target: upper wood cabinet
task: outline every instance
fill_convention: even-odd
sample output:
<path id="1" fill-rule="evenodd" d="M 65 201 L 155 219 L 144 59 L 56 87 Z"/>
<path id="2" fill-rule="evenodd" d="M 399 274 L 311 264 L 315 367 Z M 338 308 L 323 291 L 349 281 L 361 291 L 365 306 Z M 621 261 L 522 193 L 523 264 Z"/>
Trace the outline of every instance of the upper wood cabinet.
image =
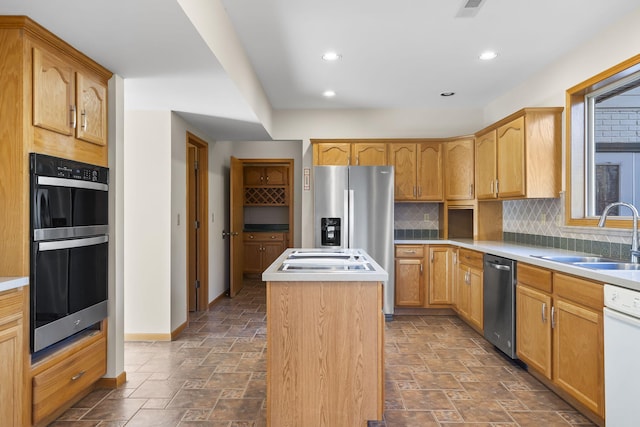
<path id="1" fill-rule="evenodd" d="M 476 134 L 476 162 L 477 168 L 476 185 L 477 199 L 546 198 L 558 197 L 561 183 L 561 118 L 562 108 L 528 108 L 513 114 Z"/>
<path id="2" fill-rule="evenodd" d="M 372 166 L 382 166 L 387 165 L 387 147 L 386 142 L 382 141 L 356 140 L 320 140 L 317 142 L 313 141 L 313 165 L 349 165 Z"/>
<path id="3" fill-rule="evenodd" d="M 461 139 L 448 140 L 444 145 L 445 194 L 446 200 L 467 200 L 474 199 L 474 165 L 475 161 L 474 148 L 474 138 L 459 138 Z"/>
<path id="4" fill-rule="evenodd" d="M 288 184 L 288 166 L 245 166 L 243 171 L 244 175 L 244 186 L 264 186 L 271 185 L 280 186 Z"/>
<path id="5" fill-rule="evenodd" d="M 313 165 L 350 165 L 351 153 L 351 144 L 347 142 L 322 142 L 313 144 Z"/>
<path id="6" fill-rule="evenodd" d="M 68 62 L 51 53 L 39 48 L 33 47 L 33 125 L 64 135 L 73 136 L 80 140 L 100 145 L 107 145 L 107 84 L 98 79 L 80 71 L 75 70 Z"/>
<path id="7" fill-rule="evenodd" d="M 385 143 L 365 143 L 360 142 L 356 143 L 353 143 L 351 147 L 351 164 L 359 166 L 383 166 L 387 165 L 387 149 Z"/>
<path id="8" fill-rule="evenodd" d="M 442 164 L 442 142 L 425 142 L 421 143 L 388 143 L 389 162 L 394 168 L 395 179 L 394 183 L 395 187 L 394 196 L 396 201 L 443 201 Z"/>

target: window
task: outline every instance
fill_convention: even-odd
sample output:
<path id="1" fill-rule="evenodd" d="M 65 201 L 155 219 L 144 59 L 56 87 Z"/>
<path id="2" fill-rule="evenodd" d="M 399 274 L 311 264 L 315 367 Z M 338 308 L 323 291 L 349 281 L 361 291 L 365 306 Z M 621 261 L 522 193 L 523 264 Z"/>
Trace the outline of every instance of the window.
<path id="1" fill-rule="evenodd" d="M 567 225 L 595 226 L 599 215 L 607 204 L 618 201 L 628 202 L 640 208 L 640 55 L 631 59 L 567 91 L 567 148 L 566 153 L 567 169 L 567 192 L 566 197 Z M 629 220 L 630 212 L 625 208 L 610 211 L 610 215 L 622 217 L 611 225 L 623 227 Z"/>

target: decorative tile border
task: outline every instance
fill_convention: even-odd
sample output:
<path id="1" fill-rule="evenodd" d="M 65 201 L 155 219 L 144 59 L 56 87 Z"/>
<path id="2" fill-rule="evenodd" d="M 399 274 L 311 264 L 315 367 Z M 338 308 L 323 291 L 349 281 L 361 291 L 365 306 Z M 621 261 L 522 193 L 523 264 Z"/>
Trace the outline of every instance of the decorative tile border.
<path id="1" fill-rule="evenodd" d="M 538 235 L 521 233 L 503 232 L 503 241 L 529 245 L 562 249 L 579 252 L 589 253 L 621 260 L 629 260 L 630 256 L 631 245 L 629 244 L 607 242 L 587 240 L 553 236 Z"/>
<path id="2" fill-rule="evenodd" d="M 394 236 L 395 240 L 425 240 L 438 239 L 439 232 L 438 229 L 394 229 Z"/>

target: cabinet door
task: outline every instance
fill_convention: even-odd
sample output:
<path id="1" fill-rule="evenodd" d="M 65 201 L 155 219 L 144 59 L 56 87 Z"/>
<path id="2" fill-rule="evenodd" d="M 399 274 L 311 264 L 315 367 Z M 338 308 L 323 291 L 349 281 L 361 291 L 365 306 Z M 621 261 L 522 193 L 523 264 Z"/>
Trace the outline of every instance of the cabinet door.
<path id="1" fill-rule="evenodd" d="M 99 145 L 107 145 L 107 87 L 96 80 L 82 74 L 83 73 L 76 73 L 77 95 L 77 112 L 79 121 L 76 128 L 76 138 Z"/>
<path id="2" fill-rule="evenodd" d="M 551 326 L 550 315 L 552 299 L 549 295 L 532 288 L 518 284 L 516 288 L 516 323 L 517 353 L 519 358 L 549 379 L 551 379 L 552 370 L 551 347 Z"/>
<path id="3" fill-rule="evenodd" d="M 417 145 L 417 177 L 416 181 L 417 189 L 417 199 L 425 201 L 443 201 L 443 184 L 442 169 L 443 157 L 442 153 L 444 144 L 436 142 L 432 143 L 422 143 Z"/>
<path id="4" fill-rule="evenodd" d="M 314 165 L 350 165 L 350 160 L 351 144 L 347 143 L 318 143 L 314 145 Z"/>
<path id="5" fill-rule="evenodd" d="M 519 197 L 525 195 L 525 140 L 524 117 L 520 117 L 511 122 L 498 128 L 497 134 L 498 192 L 499 197 Z"/>
<path id="6" fill-rule="evenodd" d="M 395 302 L 396 306 L 405 306 L 409 307 L 422 306 L 424 302 L 423 260 L 422 258 L 417 259 L 396 259 L 395 264 Z"/>
<path id="7" fill-rule="evenodd" d="M 462 264 L 458 264 L 458 268 L 456 270 L 455 286 L 456 294 L 455 298 L 456 304 L 456 308 L 459 314 L 466 319 L 468 319 L 470 314 L 470 305 L 469 274 L 469 269 Z"/>
<path id="8" fill-rule="evenodd" d="M 2 383 L 0 386 L 0 419 L 9 426 L 21 426 L 22 412 L 22 366 L 23 362 L 22 327 L 22 323 L 15 325 L 5 329 L 0 329 L 0 361 L 0 378 L 2 378 Z"/>
<path id="9" fill-rule="evenodd" d="M 354 143 L 352 146 L 352 164 L 363 166 L 383 166 L 387 165 L 386 147 L 386 143 Z"/>
<path id="10" fill-rule="evenodd" d="M 482 135 L 478 136 L 476 140 L 476 179 L 475 183 L 476 187 L 476 194 L 478 199 L 491 199 L 497 197 L 495 186 L 495 182 L 497 174 L 496 165 L 496 131 L 494 130 Z"/>
<path id="11" fill-rule="evenodd" d="M 286 185 L 288 181 L 287 167 L 282 166 L 265 166 L 266 185 Z"/>
<path id="12" fill-rule="evenodd" d="M 262 245 L 263 258 L 262 261 L 261 271 L 263 271 L 269 267 L 282 253 L 285 249 L 284 244 L 281 240 L 280 242 L 264 242 Z"/>
<path id="13" fill-rule="evenodd" d="M 469 268 L 469 319 L 472 324 L 476 326 L 479 330 L 483 330 L 483 271 L 476 268 Z"/>
<path id="14" fill-rule="evenodd" d="M 555 383 L 601 417 L 604 413 L 604 379 L 603 356 L 604 352 L 603 341 L 603 316 L 601 312 L 586 308 L 561 298 L 556 298 L 554 303 L 555 315 L 554 337 L 553 341 L 554 349 L 553 377 Z"/>
<path id="15" fill-rule="evenodd" d="M 466 139 L 446 142 L 445 147 L 445 196 L 447 200 L 466 200 L 474 198 L 474 143 L 473 139 Z"/>
<path id="16" fill-rule="evenodd" d="M 33 125 L 65 135 L 73 135 L 76 120 L 74 84 L 74 76 L 72 68 L 56 56 L 34 47 L 33 52 Z"/>
<path id="17" fill-rule="evenodd" d="M 452 250 L 446 247 L 433 246 L 429 248 L 429 258 L 430 262 L 429 273 L 428 300 L 429 304 L 452 304 L 452 282 L 451 284 L 452 269 L 451 265 L 452 261 Z"/>
<path id="18" fill-rule="evenodd" d="M 389 157 L 390 165 L 394 166 L 394 199 L 398 201 L 415 200 L 417 195 L 416 182 L 416 144 L 389 144 Z"/>
<path id="19" fill-rule="evenodd" d="M 243 272 L 248 273 L 262 273 L 262 242 L 244 242 L 244 265 Z"/>
<path id="20" fill-rule="evenodd" d="M 263 167 L 255 166 L 244 166 L 243 171 L 243 182 L 244 186 L 257 186 L 264 185 L 266 181 L 264 173 L 265 171 Z"/>

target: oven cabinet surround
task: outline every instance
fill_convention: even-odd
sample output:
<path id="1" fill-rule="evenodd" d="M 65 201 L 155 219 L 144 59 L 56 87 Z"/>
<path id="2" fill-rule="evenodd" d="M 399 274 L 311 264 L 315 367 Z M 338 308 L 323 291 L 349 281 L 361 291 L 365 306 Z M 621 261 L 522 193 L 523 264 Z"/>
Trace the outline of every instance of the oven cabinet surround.
<path id="1" fill-rule="evenodd" d="M 30 414 L 24 410 L 26 395 L 30 390 L 24 386 L 25 349 L 28 345 L 28 320 L 24 315 L 28 306 L 28 287 L 22 286 L 17 288 L 5 290 L 0 293 L 0 418 L 2 425 L 9 427 L 20 427 L 28 423 Z"/>
<path id="2" fill-rule="evenodd" d="M 476 161 L 476 199 L 554 198 L 559 196 L 561 185 L 561 152 L 562 108 L 526 108 L 511 115 L 477 133 L 475 139 Z"/>
<path id="3" fill-rule="evenodd" d="M 453 263 L 454 251 L 453 247 L 446 245 L 395 245 L 395 306 L 402 308 L 416 307 L 427 308 L 451 308 L 454 302 L 453 293 L 453 280 L 454 274 Z"/>
<path id="4" fill-rule="evenodd" d="M 528 365 L 531 371 L 550 381 L 553 386 L 560 390 L 560 395 L 576 401 L 600 418 L 604 418 L 604 398 L 603 295 L 603 284 L 523 263 L 519 263 L 517 272 L 516 307 L 517 356 Z"/>
<path id="5" fill-rule="evenodd" d="M 476 330 L 481 333 L 483 332 L 483 294 L 483 253 L 481 252 L 460 248 L 458 251 L 455 284 L 455 293 L 456 309 L 460 317 L 464 320 Z"/>
<path id="6" fill-rule="evenodd" d="M 107 106 L 106 89 L 112 73 L 25 16 L 0 16 L 0 62 L 4 71 L 0 74 L 0 130 L 3 139 L 0 145 L 0 197 L 3 201 L 3 207 L 0 211 L 0 221 L 3 225 L 0 237 L 0 276 L 29 276 L 29 152 L 36 152 L 107 167 Z M 95 381 L 104 374 L 106 367 L 106 322 L 101 322 L 101 330 L 92 332 L 92 339 L 103 340 L 100 350 L 85 350 L 87 338 L 82 338 L 52 351 L 45 357 L 32 365 L 27 343 L 22 346 L 19 358 L 24 364 L 20 381 L 27 386 L 20 407 L 23 424 L 45 425 L 89 391 Z M 67 387 L 59 384 L 61 379 L 67 378 L 71 364 L 78 372 L 86 371 Z M 28 305 L 23 312 L 25 326 L 29 319 Z M 85 366 L 89 360 L 96 361 L 97 365 Z"/>

